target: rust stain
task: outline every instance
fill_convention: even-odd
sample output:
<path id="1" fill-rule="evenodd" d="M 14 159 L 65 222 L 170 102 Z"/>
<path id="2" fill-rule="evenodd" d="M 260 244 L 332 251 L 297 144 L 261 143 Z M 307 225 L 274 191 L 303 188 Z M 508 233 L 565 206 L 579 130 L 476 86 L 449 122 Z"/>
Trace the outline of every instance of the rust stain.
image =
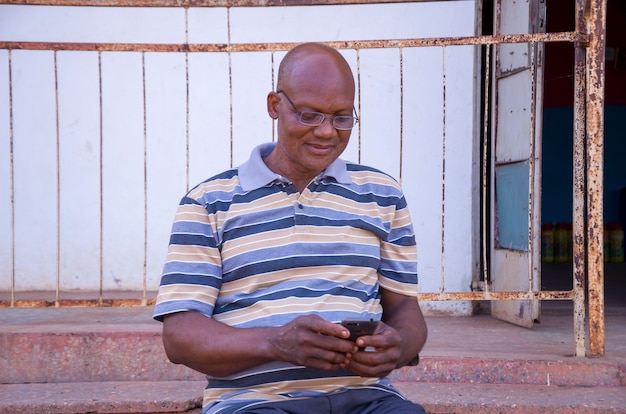
<path id="1" fill-rule="evenodd" d="M 156 303 L 156 299 L 151 298 L 149 299 L 59 299 L 49 300 L 45 299 L 19 300 L 0 300 L 0 308 L 56 308 L 61 307 L 65 308 L 72 307 L 127 307 L 152 306 Z"/>
<path id="2" fill-rule="evenodd" d="M 447 292 L 443 291 L 434 293 L 419 293 L 417 298 L 421 301 L 461 301 L 484 300 L 572 300 L 574 295 L 573 291 L 532 291 L 510 292 L 495 292 L 487 291 L 467 292 Z"/>
<path id="3" fill-rule="evenodd" d="M 576 356 L 586 356 L 587 333 L 585 325 L 586 319 L 585 288 L 586 282 L 586 269 L 585 218 L 586 214 L 585 205 L 586 182 L 585 177 L 585 119 L 586 81 L 585 77 L 586 67 L 586 50 L 588 42 L 579 41 L 574 43 L 575 49 L 574 78 L 574 120 L 573 143 L 573 258 L 574 322 L 575 352 Z M 585 0 L 576 0 L 576 30 L 580 33 L 586 33 L 584 14 Z"/>
<path id="4" fill-rule="evenodd" d="M 280 6 L 294 6 L 352 4 L 371 4 L 372 0 L 89 0 L 4 0 L 3 3 L 8 4 L 35 5 L 74 6 L 125 7 L 237 7 L 257 7 Z M 377 3 L 424 2 L 433 0 L 376 0 Z"/>
<path id="5" fill-rule="evenodd" d="M 71 42 L 24 42 L 0 41 L 0 49 L 17 50 L 40 50 L 107 51 L 158 52 L 239 52 L 262 51 L 282 51 L 291 49 L 300 42 L 226 44 L 222 43 L 208 44 L 162 44 L 126 43 L 93 43 Z M 459 45 L 483 45 L 507 43 L 514 43 L 567 42 L 582 41 L 587 39 L 586 35 L 578 35 L 574 32 L 561 32 L 557 33 L 548 33 L 463 37 L 429 38 L 385 40 L 363 40 L 324 42 L 331 46 L 341 49 L 399 48 Z"/>
<path id="6" fill-rule="evenodd" d="M 589 333 L 590 337 L 589 352 L 590 356 L 597 356 L 604 355 L 604 280 L 603 241 L 603 162 L 604 140 L 604 76 L 606 29 L 606 8 L 607 0 L 589 0 L 585 12 L 586 23 L 589 34 L 589 46 L 587 50 L 587 64 L 586 135 L 586 153 L 588 228 L 587 248 L 588 260 L 588 301 Z"/>

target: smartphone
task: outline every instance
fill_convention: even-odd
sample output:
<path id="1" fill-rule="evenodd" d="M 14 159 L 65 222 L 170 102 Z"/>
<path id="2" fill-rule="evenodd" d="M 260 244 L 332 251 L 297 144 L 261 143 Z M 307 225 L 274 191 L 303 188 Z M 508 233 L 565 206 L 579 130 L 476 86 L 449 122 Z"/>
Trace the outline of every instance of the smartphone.
<path id="1" fill-rule="evenodd" d="M 349 340 L 355 342 L 357 338 L 366 335 L 372 335 L 374 332 L 379 321 L 372 319 L 367 320 L 365 319 L 363 320 L 343 320 L 341 324 L 345 327 L 350 331 L 350 335 Z"/>

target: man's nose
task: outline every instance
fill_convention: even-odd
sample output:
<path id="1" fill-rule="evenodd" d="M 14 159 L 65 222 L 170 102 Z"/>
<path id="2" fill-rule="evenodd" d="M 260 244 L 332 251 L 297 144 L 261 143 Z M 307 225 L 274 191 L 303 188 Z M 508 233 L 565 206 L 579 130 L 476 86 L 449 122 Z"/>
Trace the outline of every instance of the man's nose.
<path id="1" fill-rule="evenodd" d="M 335 135 L 337 131 L 333 124 L 333 119 L 330 117 L 325 117 L 323 121 L 320 125 L 315 128 L 315 135 L 322 137 L 330 138 Z"/>

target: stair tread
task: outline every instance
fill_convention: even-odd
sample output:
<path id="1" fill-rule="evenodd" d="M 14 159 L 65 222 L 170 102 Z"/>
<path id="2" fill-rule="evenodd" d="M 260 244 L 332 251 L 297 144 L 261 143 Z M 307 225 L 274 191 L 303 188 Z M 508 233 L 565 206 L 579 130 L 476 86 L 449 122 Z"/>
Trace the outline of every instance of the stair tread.
<path id="1" fill-rule="evenodd" d="M 501 384 L 469 383 L 397 382 L 393 383 L 409 399 L 423 405 L 429 413 L 470 413 L 491 414 L 514 413 L 574 413 L 579 414 L 626 413 L 626 387 L 563 387 L 543 385 Z"/>
<path id="2" fill-rule="evenodd" d="M 0 413 L 29 414 L 138 413 L 200 413 L 201 396 L 205 381 L 129 381 L 125 382 L 86 382 L 39 384 L 0 384 Z M 580 414 L 613 413 L 626 413 L 626 387 L 560 387 L 544 385 L 528 385 L 510 384 L 407 382 L 398 381 L 394 384 L 410 399 L 423 405 L 429 413 L 479 413 L 483 414 L 520 413 L 573 413 Z"/>
<path id="3" fill-rule="evenodd" d="M 206 381 L 113 381 L 107 382 L 36 383 L 26 384 L 0 384 L 0 413 L 15 414 L 57 414 L 110 413 L 192 413 L 199 412 L 202 400 L 202 390 L 206 385 Z"/>
<path id="4" fill-rule="evenodd" d="M 0 315 L 0 414 L 49 414 L 118 413 L 170 414 L 179 413 L 200 414 L 201 394 L 206 382 L 202 375 L 186 367 L 169 363 L 163 349 L 160 324 L 152 320 L 150 308 L 98 309 L 9 309 Z M 563 320 L 544 323 L 535 330 L 525 330 L 483 317 L 463 318 L 431 317 L 429 321 L 429 343 L 422 352 L 420 366 L 397 369 L 391 376 L 396 386 L 412 400 L 422 403 L 430 414 L 453 413 L 506 414 L 551 412 L 569 414 L 626 413 L 626 330 L 622 329 L 624 318 L 607 319 L 606 329 L 613 333 L 607 340 L 607 354 L 600 358 L 582 358 L 571 356 L 561 344 L 571 339 L 568 332 L 560 332 Z"/>
<path id="5" fill-rule="evenodd" d="M 39 383 L 95 381 L 181 381 L 202 380 L 203 376 L 183 366 L 170 363 L 165 355 L 162 343 L 161 324 L 152 319 L 152 308 L 96 308 L 8 309 L 0 313 L 0 345 L 0 383 Z M 582 358 L 543 352 L 536 337 L 530 345 L 524 342 L 533 332 L 480 317 L 464 318 L 433 317 L 429 319 L 429 340 L 421 355 L 421 365 L 394 372 L 392 376 L 397 381 L 511 383 L 540 385 L 549 383 L 560 386 L 626 386 L 626 357 L 621 357 L 623 345 L 613 347 L 613 355 L 600 358 Z M 514 349 L 494 342 L 507 335 L 511 336 L 510 344 L 518 344 Z M 483 342 L 482 348 L 472 347 L 465 349 L 469 337 Z M 533 351 L 520 352 L 520 344 Z M 626 344 L 626 336 L 616 338 Z"/>

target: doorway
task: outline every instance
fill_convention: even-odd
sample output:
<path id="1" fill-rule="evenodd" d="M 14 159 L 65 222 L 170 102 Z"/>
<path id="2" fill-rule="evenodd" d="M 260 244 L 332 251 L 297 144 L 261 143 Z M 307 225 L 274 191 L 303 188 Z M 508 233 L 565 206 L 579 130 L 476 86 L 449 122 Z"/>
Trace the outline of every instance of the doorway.
<path id="1" fill-rule="evenodd" d="M 543 226 L 551 225 L 554 231 L 559 224 L 561 230 L 572 222 L 573 145 L 571 137 L 573 132 L 574 60 L 574 48 L 565 43 L 550 43 L 545 45 L 543 131 L 542 220 Z M 626 4 L 620 0 L 607 0 L 607 21 L 605 75 L 606 83 L 605 96 L 604 189 L 604 223 L 616 223 L 620 222 L 620 204 L 620 193 L 622 188 L 626 188 L 626 144 L 623 121 L 626 117 L 626 69 L 626 27 L 622 24 L 626 19 Z M 542 264 L 542 290 L 568 290 L 572 288 L 572 265 L 571 254 L 563 256 L 561 246 L 555 245 L 551 262 L 544 248 Z M 611 261 L 610 247 L 607 242 L 610 235 L 605 231 L 605 302 L 607 306 L 626 306 L 626 263 Z M 547 0 L 547 32 L 575 30 L 575 1 Z"/>

